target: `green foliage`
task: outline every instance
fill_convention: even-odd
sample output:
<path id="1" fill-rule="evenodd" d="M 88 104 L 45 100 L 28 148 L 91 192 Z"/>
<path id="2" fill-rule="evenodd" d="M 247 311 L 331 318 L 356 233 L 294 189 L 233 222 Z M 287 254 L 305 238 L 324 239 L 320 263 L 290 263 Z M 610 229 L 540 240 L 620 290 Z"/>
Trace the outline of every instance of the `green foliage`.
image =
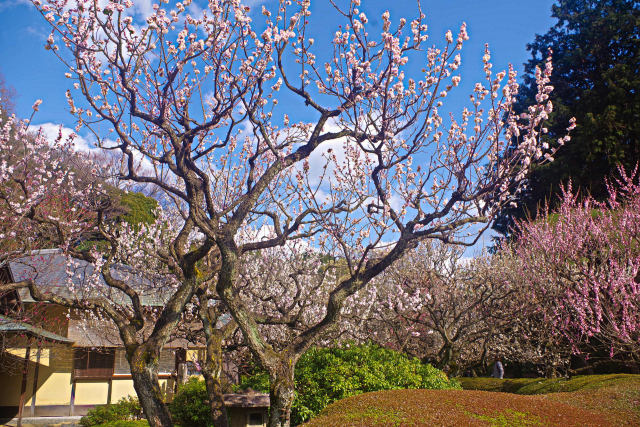
<path id="1" fill-rule="evenodd" d="M 158 203 L 155 199 L 148 197 L 141 193 L 133 192 L 125 193 L 120 196 L 120 204 L 128 211 L 122 216 L 123 220 L 132 225 L 136 226 L 142 223 L 149 224 L 153 223 L 155 221 L 154 210 L 158 207 Z"/>
<path id="2" fill-rule="evenodd" d="M 518 393 L 518 390 L 527 384 L 543 380 L 543 378 L 526 378 L 502 379 L 483 377 L 462 377 L 458 379 L 464 390 L 476 390 L 496 392 Z"/>
<path id="3" fill-rule="evenodd" d="M 81 252 L 86 252 L 94 249 L 98 251 L 98 252 L 107 253 L 110 248 L 109 243 L 105 240 L 86 240 L 79 243 L 74 249 Z"/>
<path id="4" fill-rule="evenodd" d="M 553 162 L 535 169 L 530 178 L 529 190 L 521 195 L 518 207 L 504 209 L 493 227 L 505 235 L 515 219 L 535 217 L 539 208 L 548 202 L 552 209 L 558 201 L 559 187 L 571 178 L 574 188 L 580 187 L 582 194 L 591 193 L 597 200 L 604 200 L 608 195 L 603 178 L 616 174 L 618 163 L 630 171 L 640 160 L 640 41 L 640 3 L 633 0 L 558 0 L 552 9 L 552 15 L 558 22 L 545 34 L 536 36 L 535 41 L 526 47 L 533 55 L 525 67 L 526 72 L 520 94 L 518 110 L 523 111 L 533 102 L 536 95 L 535 66 L 541 64 L 550 47 L 553 51 L 553 73 L 550 84 L 555 87 L 550 96 L 555 108 L 548 124 L 547 142 L 552 145 L 565 134 L 570 117 L 577 117 L 577 127 L 572 133 L 572 140 L 558 151 Z"/>
<path id="5" fill-rule="evenodd" d="M 108 405 L 100 405 L 90 410 L 87 415 L 81 418 L 80 423 L 83 426 L 98 426 L 106 423 L 123 422 L 133 422 L 143 417 L 143 412 L 138 399 L 129 396 L 119 400 L 117 403 Z M 138 424 L 125 424 L 127 425 L 136 425 Z M 120 425 L 126 425 L 124 424 L 117 424 Z"/>
<path id="6" fill-rule="evenodd" d="M 455 381 L 450 381 L 443 372 L 427 364 L 423 364 L 417 359 L 412 359 L 401 353 L 371 344 L 366 345 L 327 349 L 321 348 L 309 350 L 299 361 L 296 368 L 296 387 L 297 397 L 293 405 L 292 418 L 297 422 L 305 421 L 331 403 L 337 400 L 371 391 L 414 388 L 433 389 L 443 389 L 460 387 Z"/>
<path id="7" fill-rule="evenodd" d="M 127 193 L 120 189 L 114 187 L 106 186 L 109 200 L 111 207 L 107 214 L 108 221 L 119 223 L 126 223 L 138 230 L 141 224 L 150 224 L 155 222 L 155 211 L 158 207 L 158 203 L 155 199 L 148 197 L 141 193 L 131 192 Z M 74 249 L 81 252 L 93 250 L 103 253 L 107 253 L 110 248 L 110 244 L 99 235 L 91 235 L 89 239 L 81 241 Z"/>
<path id="8" fill-rule="evenodd" d="M 308 351 L 301 357 L 296 366 L 295 382 L 296 386 L 296 396 L 292 408 L 292 422 L 296 424 L 306 421 L 333 402 L 348 397 L 371 391 L 399 389 L 460 389 L 459 385 L 455 380 L 451 380 L 441 371 L 427 364 L 422 364 L 418 359 L 409 357 L 401 353 L 371 344 L 338 348 L 315 348 Z M 243 380 L 239 388 L 250 387 L 258 391 L 268 392 L 268 376 L 264 373 L 258 373 Z"/>
<path id="9" fill-rule="evenodd" d="M 192 378 L 181 386 L 169 406 L 170 411 L 174 421 L 182 427 L 207 427 L 213 425 L 208 401 L 208 397 L 205 382 L 196 378 Z"/>
<path id="10" fill-rule="evenodd" d="M 246 389 L 251 389 L 260 392 L 265 393 L 269 393 L 270 383 L 269 376 L 267 372 L 258 370 L 254 374 L 241 378 L 240 384 L 234 386 L 234 391 L 239 392 Z"/>

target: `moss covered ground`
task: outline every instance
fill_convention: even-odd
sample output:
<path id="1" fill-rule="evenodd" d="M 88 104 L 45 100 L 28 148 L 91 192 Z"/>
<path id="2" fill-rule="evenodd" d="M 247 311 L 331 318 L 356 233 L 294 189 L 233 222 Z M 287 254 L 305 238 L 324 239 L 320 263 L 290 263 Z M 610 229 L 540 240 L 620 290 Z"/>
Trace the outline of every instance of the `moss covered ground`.
<path id="1" fill-rule="evenodd" d="M 516 379 L 466 378 L 460 379 L 464 390 L 394 390 L 368 393 L 341 400 L 329 406 L 304 427 L 357 426 L 465 426 L 469 425 L 506 427 L 543 426 L 640 426 L 640 375 L 607 375 L 581 376 L 570 379 Z"/>
<path id="2" fill-rule="evenodd" d="M 595 410 L 605 415 L 615 425 L 627 425 L 640 426 L 640 375 L 622 374 L 609 374 L 607 375 L 591 375 L 577 376 L 570 378 L 556 378 L 552 379 L 536 378 L 506 379 L 502 380 L 490 378 L 461 378 L 460 382 L 465 390 L 477 390 L 507 392 L 523 395 L 540 395 L 549 400 L 564 403 L 579 408 Z"/>
<path id="3" fill-rule="evenodd" d="M 329 406 L 316 417 L 303 426 L 307 427 L 356 426 L 466 426 L 470 425 L 487 426 L 511 426 L 515 427 L 536 426 L 616 426 L 603 415 L 594 410 L 580 409 L 567 404 L 548 400 L 543 397 L 481 391 L 447 390 L 391 390 L 365 394 L 341 400 Z"/>

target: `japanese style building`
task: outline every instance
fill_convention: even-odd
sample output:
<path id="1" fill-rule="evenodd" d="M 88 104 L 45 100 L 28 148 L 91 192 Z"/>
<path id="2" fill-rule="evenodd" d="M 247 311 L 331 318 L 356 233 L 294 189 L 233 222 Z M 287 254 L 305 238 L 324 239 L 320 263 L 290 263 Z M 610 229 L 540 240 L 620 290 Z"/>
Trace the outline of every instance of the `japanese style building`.
<path id="1" fill-rule="evenodd" d="M 29 290 L 25 288 L 7 295 L 0 295 L 0 421 L 23 417 L 62 416 L 83 415 L 96 405 L 114 403 L 123 397 L 136 395 L 123 347 L 116 329 L 106 321 L 53 304 L 36 303 L 31 297 Z M 42 291 L 68 296 L 71 291 L 90 293 L 112 291 L 109 287 L 83 289 L 85 278 L 93 274 L 91 265 L 81 260 L 74 261 L 75 268 L 70 269 L 66 258 L 58 250 L 45 250 L 8 263 L 7 267 L 0 271 L 0 280 L 5 283 L 32 279 Z M 159 362 L 159 376 L 161 387 L 169 401 L 177 388 L 179 372 L 198 376 L 197 363 L 203 356 L 203 346 L 191 343 L 182 338 L 173 338 L 163 348 Z M 267 395 L 258 394 L 225 396 L 233 426 L 266 425 L 266 412 L 269 400 Z M 143 305 L 150 308 L 163 305 L 163 291 L 148 286 L 127 267 L 120 265 L 117 273 L 131 281 L 139 280 L 150 292 L 140 292 Z M 232 382 L 237 381 L 237 371 L 232 363 L 225 361 L 225 373 Z M 115 293 L 109 297 L 116 303 L 125 303 L 123 295 Z"/>

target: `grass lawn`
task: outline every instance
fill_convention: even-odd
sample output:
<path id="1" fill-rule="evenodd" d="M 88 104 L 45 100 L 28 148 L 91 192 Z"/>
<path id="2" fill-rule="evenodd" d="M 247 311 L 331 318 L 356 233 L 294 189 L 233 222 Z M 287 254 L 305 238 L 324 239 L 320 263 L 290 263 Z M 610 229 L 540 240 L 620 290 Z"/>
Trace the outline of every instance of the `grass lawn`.
<path id="1" fill-rule="evenodd" d="M 501 380 L 486 378 L 461 378 L 464 390 L 394 390 L 368 393 L 341 400 L 330 405 L 304 427 L 357 426 L 455 426 L 478 425 L 507 427 L 544 426 L 640 426 L 640 375 L 598 375 L 577 377 L 570 379 L 525 379 Z"/>

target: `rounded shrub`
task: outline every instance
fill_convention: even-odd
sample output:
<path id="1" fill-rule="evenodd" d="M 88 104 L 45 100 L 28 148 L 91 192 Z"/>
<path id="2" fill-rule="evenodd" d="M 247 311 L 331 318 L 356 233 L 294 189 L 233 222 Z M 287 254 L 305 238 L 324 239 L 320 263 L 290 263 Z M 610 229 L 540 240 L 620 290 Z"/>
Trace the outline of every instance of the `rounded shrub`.
<path id="1" fill-rule="evenodd" d="M 213 425 L 208 401 L 208 397 L 205 382 L 194 377 L 184 384 L 180 386 L 169 407 L 174 422 L 182 427 L 207 427 Z"/>
<path id="2" fill-rule="evenodd" d="M 122 421 L 134 421 L 143 418 L 143 411 L 137 398 L 129 396 L 121 399 L 116 404 L 102 405 L 98 406 L 88 411 L 87 415 L 80 419 L 80 425 L 87 427 Z"/>
<path id="3" fill-rule="evenodd" d="M 127 211 L 122 217 L 126 222 L 132 225 L 137 226 L 142 223 L 147 224 L 151 224 L 156 220 L 154 212 L 158 206 L 158 202 L 156 200 L 141 193 L 135 192 L 120 194 L 120 203 L 125 209 Z"/>

